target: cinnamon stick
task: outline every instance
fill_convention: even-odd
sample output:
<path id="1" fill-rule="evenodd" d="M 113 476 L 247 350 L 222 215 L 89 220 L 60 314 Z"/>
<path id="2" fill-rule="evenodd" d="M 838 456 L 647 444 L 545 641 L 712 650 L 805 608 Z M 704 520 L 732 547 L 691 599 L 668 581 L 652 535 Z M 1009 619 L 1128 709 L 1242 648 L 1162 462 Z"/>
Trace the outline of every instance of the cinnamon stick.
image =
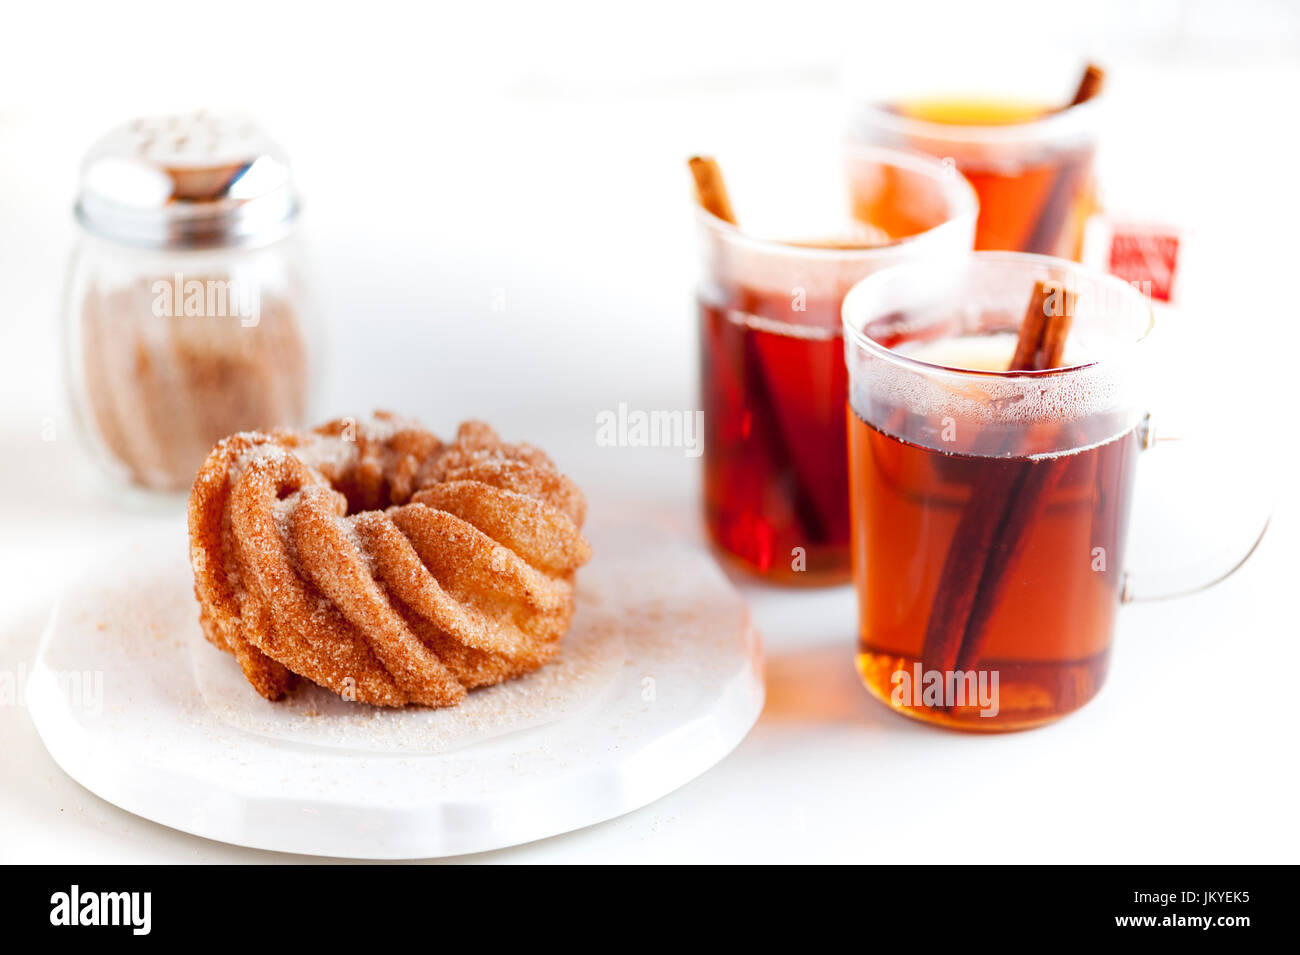
<path id="1" fill-rule="evenodd" d="M 1077 156 L 1062 160 L 1060 170 L 1048 193 L 1042 208 L 1023 245 L 1025 251 L 1046 254 L 1053 254 L 1078 187 L 1080 178 L 1085 174 L 1088 163 L 1086 156 Z M 1101 93 L 1105 83 L 1105 71 L 1094 63 L 1088 63 L 1071 101 L 1055 112 L 1061 112 L 1089 101 Z"/>
<path id="2" fill-rule="evenodd" d="M 694 156 L 687 160 L 695 183 L 697 201 L 704 209 L 720 219 L 733 225 L 737 222 L 718 163 L 712 157 Z"/>
<path id="3" fill-rule="evenodd" d="M 777 407 L 778 398 L 774 395 L 762 356 L 757 332 L 745 331 L 743 345 L 743 367 L 747 393 L 760 421 L 768 421 L 768 426 L 755 428 L 749 439 L 767 443 L 771 461 L 783 462 L 790 475 L 790 503 L 806 543 L 816 544 L 828 541 L 835 528 L 823 515 L 818 497 L 811 489 L 800 461 L 785 433 Z"/>
<path id="4" fill-rule="evenodd" d="M 1048 293 L 1046 283 L 1038 282 L 1035 287 L 1021 325 L 1016 348 L 1008 370 L 1032 369 L 1042 344 L 1047 312 L 1045 305 Z"/>
<path id="5" fill-rule="evenodd" d="M 1051 460 L 1028 464 L 1022 459 L 1010 458 L 1005 469 L 986 469 L 987 477 L 973 488 L 949 547 L 929 617 L 921 655 L 925 668 L 943 671 L 965 670 L 978 665 L 988 623 L 1005 589 L 1007 572 L 1016 562 L 1048 494 L 1060 476 L 1060 462 Z M 1036 282 L 1022 323 L 1016 349 L 1008 370 L 1042 370 L 1060 365 L 1076 302 L 1075 293 L 1057 282 Z M 1004 445 L 1003 454 L 1010 454 L 1016 448 Z"/>
<path id="6" fill-rule="evenodd" d="M 1059 367 L 1063 361 L 1065 348 L 1077 303 L 1076 293 L 1059 284 L 1039 282 L 1036 286 L 1035 297 L 1040 289 L 1049 290 L 1041 307 L 1047 317 L 1043 333 L 1042 344 L 1033 366 L 1036 369 L 1049 369 Z"/>
<path id="7" fill-rule="evenodd" d="M 1080 105 L 1100 94 L 1103 88 L 1105 80 L 1105 71 L 1095 63 L 1088 63 L 1069 106 Z"/>
<path id="8" fill-rule="evenodd" d="M 1075 293 L 1060 283 L 1052 281 L 1037 281 L 1022 323 L 1015 352 L 1007 370 L 1041 370 L 1056 367 L 1060 364 L 1077 300 Z"/>
<path id="9" fill-rule="evenodd" d="M 831 530 L 822 515 L 816 498 L 801 475 L 800 463 L 782 431 L 772 387 L 765 372 L 756 333 L 746 332 L 744 340 L 744 354 L 743 373 L 748 395 L 758 412 L 758 418 L 771 423 L 769 427 L 761 429 L 770 443 L 770 452 L 775 460 L 787 462 L 792 474 L 791 503 L 802 530 L 811 543 L 827 540 Z M 707 211 L 729 224 L 738 224 L 719 165 L 712 156 L 692 156 L 688 163 L 694 182 L 697 201 Z M 750 295 L 742 288 L 739 292 L 741 312 L 752 313 L 755 309 L 749 302 Z"/>

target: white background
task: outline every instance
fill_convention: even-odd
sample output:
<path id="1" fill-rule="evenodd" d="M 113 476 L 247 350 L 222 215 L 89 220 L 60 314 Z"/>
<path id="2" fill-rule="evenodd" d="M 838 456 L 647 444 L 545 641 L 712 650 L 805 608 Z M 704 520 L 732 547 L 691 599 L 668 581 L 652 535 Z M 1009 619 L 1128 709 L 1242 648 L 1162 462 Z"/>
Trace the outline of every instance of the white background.
<path id="1" fill-rule="evenodd" d="M 687 535 L 696 535 L 696 465 L 678 452 L 594 447 L 594 414 L 624 401 L 638 408 L 694 408 L 693 240 L 683 157 L 736 144 L 833 148 L 847 109 L 840 75 L 952 68 L 939 50 L 966 45 L 993 66 L 1030 49 L 1099 57 L 1111 68 L 1113 108 L 1102 165 L 1108 207 L 1189 228 L 1193 242 L 1181 307 L 1161 320 L 1185 406 L 1218 411 L 1214 459 L 1242 472 L 1208 492 L 1185 469 L 1175 482 L 1187 494 L 1149 496 L 1147 538 L 1194 534 L 1197 513 L 1228 515 L 1294 457 L 1297 219 L 1295 102 L 1300 102 L 1300 15 L 1284 0 L 1223 3 L 758 3 L 354 5 L 282 7 L 263 1 L 194 6 L 172 3 L 25 4 L 5 10 L 0 101 L 0 671 L 19 678 L 59 584 L 112 542 L 166 516 L 122 506 L 86 467 L 64 399 L 58 316 L 66 259 L 76 237 L 69 213 L 80 152 L 105 128 L 134 115 L 202 107 L 251 111 L 290 149 L 308 204 L 303 227 L 317 266 L 319 299 L 333 359 L 322 390 L 321 415 L 395 407 L 443 431 L 469 415 L 546 446 L 598 499 L 635 501 Z M 1300 531 L 1289 482 L 1262 550 L 1240 575 L 1203 596 L 1123 610 L 1109 684 L 1087 709 L 1045 730 L 985 739 L 914 726 L 869 700 L 852 673 L 853 594 L 745 589 L 767 641 L 769 703 L 759 726 L 728 760 L 676 794 L 616 822 L 486 857 L 524 861 L 833 860 L 860 861 L 1297 861 L 1295 691 L 1300 662 L 1294 601 Z M 40 861 L 238 861 L 276 858 L 180 835 L 122 813 L 76 786 L 48 759 L 19 704 L 0 708 L 0 859 Z"/>

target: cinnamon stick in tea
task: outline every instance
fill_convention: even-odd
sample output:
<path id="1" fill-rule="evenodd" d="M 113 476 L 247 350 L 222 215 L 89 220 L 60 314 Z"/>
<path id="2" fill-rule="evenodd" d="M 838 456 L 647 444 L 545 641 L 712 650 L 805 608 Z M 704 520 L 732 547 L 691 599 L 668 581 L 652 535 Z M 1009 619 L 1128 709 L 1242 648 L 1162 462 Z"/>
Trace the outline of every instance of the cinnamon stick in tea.
<path id="1" fill-rule="evenodd" d="M 999 472 L 990 470 L 988 479 L 974 486 L 951 541 L 932 605 L 922 650 L 924 667 L 941 671 L 966 670 L 978 665 L 986 627 L 1004 591 L 1007 573 L 1015 564 L 1043 502 L 1060 475 L 1060 461 L 1043 461 L 1031 467 L 1016 466 L 1008 482 Z M 1075 294 L 1059 283 L 1039 281 L 1035 286 L 1021 326 L 1016 350 L 1008 370 L 1042 370 L 1060 366 L 1076 300 Z M 1017 449 L 1003 446 L 1004 454 Z"/>
<path id="2" fill-rule="evenodd" d="M 1008 370 L 1034 369 L 1042 344 L 1047 318 L 1047 302 L 1048 288 L 1045 282 L 1037 282 L 1023 319 L 1017 341 L 1017 345 L 1009 366 Z"/>
<path id="3" fill-rule="evenodd" d="M 714 158 L 705 156 L 695 156 L 687 160 L 694 180 L 697 201 L 702 207 L 720 219 L 736 226 L 737 221 L 719 165 Z M 867 223 L 855 223 L 856 234 L 813 240 L 788 240 L 785 244 L 798 247 L 844 250 L 870 249 L 892 244 L 895 240 L 885 230 Z"/>
<path id="4" fill-rule="evenodd" d="M 1100 94 L 1104 85 L 1105 77 L 1105 71 L 1095 63 L 1088 63 L 1074 95 L 1069 105 L 1076 106 L 1088 101 Z"/>
<path id="5" fill-rule="evenodd" d="M 828 534 L 828 523 L 823 517 L 816 499 L 799 475 L 799 463 L 777 423 L 781 419 L 776 411 L 773 390 L 766 375 L 755 337 L 751 335 L 744 337 L 744 376 L 749 385 L 749 394 L 755 404 L 761 408 L 760 417 L 774 423 L 768 431 L 775 458 L 789 462 L 794 476 L 791 501 L 798 523 L 810 540 L 823 540 Z M 707 212 L 732 225 L 738 224 L 719 165 L 713 157 L 694 156 L 687 161 L 694 181 L 697 201 Z M 750 312 L 749 294 L 741 287 L 738 305 L 741 311 Z"/>
<path id="6" fill-rule="evenodd" d="M 688 163 L 694 180 L 697 200 L 704 209 L 720 219 L 733 225 L 737 222 L 718 163 L 712 157 L 694 156 L 689 159 Z"/>
<path id="7" fill-rule="evenodd" d="M 1063 161 L 1059 172 L 1049 191 L 1041 211 L 1029 233 L 1023 246 L 1025 251 L 1043 254 L 1053 253 L 1081 178 L 1086 171 L 1087 158 L 1082 156 Z M 1103 68 L 1089 62 L 1069 104 L 1060 108 L 1058 112 L 1083 104 L 1099 95 L 1104 87 L 1105 73 Z"/>
<path id="8" fill-rule="evenodd" d="M 1073 315 L 1076 299 L 1075 293 L 1056 282 L 1039 281 L 1035 285 L 1017 341 L 1017 347 L 1007 370 L 1041 370 L 1056 367 L 1060 364 Z"/>

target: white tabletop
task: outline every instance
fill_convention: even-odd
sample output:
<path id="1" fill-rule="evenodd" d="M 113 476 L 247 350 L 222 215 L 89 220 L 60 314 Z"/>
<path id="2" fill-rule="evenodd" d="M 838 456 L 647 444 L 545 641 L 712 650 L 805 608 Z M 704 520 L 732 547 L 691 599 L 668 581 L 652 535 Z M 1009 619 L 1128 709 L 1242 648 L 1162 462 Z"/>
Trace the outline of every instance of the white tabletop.
<path id="1" fill-rule="evenodd" d="M 472 415 L 544 446 L 605 506 L 642 506 L 684 536 L 698 540 L 697 461 L 672 450 L 597 447 L 594 416 L 623 402 L 646 410 L 695 408 L 694 252 L 682 159 L 691 152 L 791 133 L 832 149 L 841 112 L 830 75 L 799 70 L 776 78 L 567 89 L 540 81 L 485 94 L 481 101 L 394 96 L 302 103 L 268 98 L 259 114 L 293 152 L 309 203 L 306 218 L 334 360 L 324 384 L 322 416 L 395 407 L 443 431 Z M 853 592 L 774 590 L 739 581 L 766 641 L 768 702 L 760 722 L 735 752 L 703 777 L 634 814 L 581 831 L 477 858 L 487 861 L 1296 861 L 1294 687 L 1300 656 L 1293 597 L 1300 560 L 1300 511 L 1289 488 L 1263 546 L 1240 574 L 1203 595 L 1122 610 L 1109 680 L 1099 697 L 1076 715 L 1036 731 L 985 738 L 939 731 L 904 720 L 868 698 L 853 670 Z M 1240 63 L 1226 67 L 1131 67 L 1104 158 L 1108 201 L 1123 212 L 1154 215 L 1194 230 L 1196 274 L 1188 277 L 1183 308 L 1165 318 L 1180 367 L 1194 371 L 1199 394 L 1243 424 L 1215 447 L 1246 476 L 1192 502 L 1217 514 L 1265 471 L 1296 460 L 1283 357 L 1294 352 L 1296 231 L 1295 132 L 1266 121 L 1265 101 L 1294 102 L 1300 70 Z M 115 541 L 171 517 L 127 508 L 103 490 L 83 456 L 64 400 L 57 319 L 66 257 L 74 237 L 68 210 L 79 150 L 135 104 L 85 102 L 65 108 L 0 111 L 0 321 L 6 344 L 0 403 L 0 705 L 21 678 L 59 584 Z M 0 860 L 60 862 L 223 862 L 289 859 L 185 836 L 121 812 L 71 782 L 46 755 L 20 702 L 0 708 Z M 1156 533 L 1189 531 L 1196 514 L 1188 507 L 1155 520 Z"/>

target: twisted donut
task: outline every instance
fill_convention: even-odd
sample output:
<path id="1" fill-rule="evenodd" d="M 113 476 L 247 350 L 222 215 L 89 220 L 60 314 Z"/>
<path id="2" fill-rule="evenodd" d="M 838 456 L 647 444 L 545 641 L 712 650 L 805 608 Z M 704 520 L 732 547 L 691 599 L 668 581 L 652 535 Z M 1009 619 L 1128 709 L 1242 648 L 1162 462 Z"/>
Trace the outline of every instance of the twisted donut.
<path id="1" fill-rule="evenodd" d="M 299 676 L 356 701 L 387 706 L 457 704 L 469 689 L 494 684 L 538 668 L 555 654 L 573 616 L 575 572 L 591 555 L 580 530 L 586 511 L 582 494 L 538 448 L 503 443 L 487 424 L 465 422 L 449 446 L 418 425 L 380 411 L 369 422 L 334 421 L 311 432 L 242 432 L 219 442 L 197 474 L 189 502 L 190 551 L 202 628 L 209 642 L 233 654 L 253 687 L 269 700 L 281 699 Z"/>

